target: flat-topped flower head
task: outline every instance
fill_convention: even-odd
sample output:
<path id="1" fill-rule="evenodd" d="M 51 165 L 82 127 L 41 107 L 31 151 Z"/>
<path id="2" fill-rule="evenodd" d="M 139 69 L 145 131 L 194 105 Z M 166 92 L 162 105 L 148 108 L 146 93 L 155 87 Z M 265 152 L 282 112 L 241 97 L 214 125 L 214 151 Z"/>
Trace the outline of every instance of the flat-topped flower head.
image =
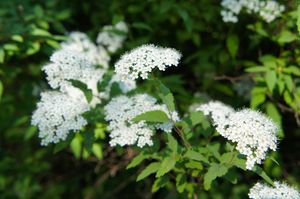
<path id="1" fill-rule="evenodd" d="M 42 139 L 41 144 L 43 145 L 47 145 L 50 143 L 58 143 L 58 142 L 66 139 L 70 132 L 78 131 L 88 123 L 81 115 L 83 113 L 89 110 L 89 105 L 84 101 L 82 101 L 76 98 L 73 98 L 68 95 L 67 94 L 55 91 L 50 91 L 48 92 L 41 93 L 41 101 L 37 103 L 37 108 L 33 114 L 31 122 L 34 125 L 38 126 L 39 130 L 39 137 Z"/>
<path id="2" fill-rule="evenodd" d="M 300 193 L 295 189 L 291 187 L 284 183 L 276 182 L 274 182 L 274 187 L 264 184 L 258 182 L 251 188 L 249 194 L 248 194 L 250 199 L 300 199 Z"/>
<path id="3" fill-rule="evenodd" d="M 230 22 L 234 23 L 238 22 L 238 15 L 239 15 L 241 11 L 245 10 L 247 13 L 259 15 L 262 19 L 268 23 L 272 22 L 275 19 L 285 10 L 284 6 L 279 4 L 277 1 L 271 0 L 222 0 L 221 5 L 222 6 L 221 15 L 223 19 L 224 22 Z"/>
<path id="4" fill-rule="evenodd" d="M 63 92 L 66 92 L 73 96 L 75 95 L 80 96 L 84 96 L 82 92 L 78 89 L 72 86 L 70 80 L 77 80 L 82 82 L 86 84 L 88 88 L 92 90 L 94 98 L 90 104 L 94 105 L 100 102 L 100 98 L 99 93 L 97 89 L 97 85 L 98 81 L 101 81 L 104 74 L 105 70 L 95 68 L 95 66 L 89 62 L 88 58 L 84 54 L 79 52 L 66 50 L 62 49 L 62 50 L 57 51 L 52 55 L 50 59 L 51 63 L 45 66 L 41 69 L 46 72 L 48 82 L 51 87 L 55 89 L 59 89 Z"/>
<path id="5" fill-rule="evenodd" d="M 126 23 L 125 23 L 121 21 L 114 25 L 110 25 L 104 26 L 102 31 L 98 34 L 97 39 L 97 44 L 102 46 L 106 48 L 109 52 L 113 53 L 115 52 L 122 47 L 123 43 L 126 38 L 126 35 L 128 31 L 128 27 L 127 27 Z"/>
<path id="6" fill-rule="evenodd" d="M 85 33 L 74 31 L 76 32 L 71 32 L 68 36 L 68 37 L 67 41 L 61 43 L 61 48 L 65 50 L 79 52 L 86 56 L 86 58 L 92 63 L 90 64 L 98 65 L 102 66 L 104 68 L 108 68 L 110 59 L 110 57 L 106 50 L 106 49 L 101 46 L 96 46 L 89 38 Z"/>
<path id="7" fill-rule="evenodd" d="M 232 142 L 236 145 L 236 149 L 242 154 L 246 156 L 246 169 L 252 170 L 255 164 L 261 164 L 266 157 L 266 153 L 271 150 L 275 151 L 277 146 L 277 139 L 276 135 L 278 129 L 275 123 L 270 119 L 261 113 L 253 110 L 247 109 L 243 109 L 239 111 L 235 111 L 230 107 L 219 102 L 209 102 L 209 103 L 201 105 L 198 110 L 211 117 L 213 123 L 220 135 L 224 137 Z"/>
<path id="8" fill-rule="evenodd" d="M 156 110 L 160 110 L 165 112 L 169 116 L 170 120 L 177 121 L 179 120 L 177 112 L 169 113 L 167 109 L 166 105 L 161 105 L 156 103 L 157 101 L 156 99 L 146 94 L 138 94 L 131 97 L 123 96 L 119 96 L 112 99 L 104 108 L 106 115 L 105 120 L 109 122 L 108 130 L 111 131 L 110 135 L 111 139 L 110 144 L 111 146 L 120 145 L 120 146 L 131 145 L 137 144 L 137 146 L 142 147 L 146 145 L 152 145 L 153 143 L 151 138 L 153 134 L 154 129 L 160 129 L 166 132 L 171 132 L 173 125 L 171 121 L 166 123 L 158 124 L 148 124 L 143 121 L 136 123 L 132 121 L 133 118 L 145 112 Z"/>
<path id="9" fill-rule="evenodd" d="M 167 67 L 172 66 L 178 66 L 181 55 L 177 50 L 170 48 L 166 48 L 155 46 L 151 44 L 149 45 L 143 45 L 132 50 L 132 51 L 125 53 L 115 65 L 115 71 L 124 81 L 129 80 L 134 80 L 140 77 L 143 79 L 147 79 L 149 74 L 153 69 L 157 68 L 163 72 Z"/>

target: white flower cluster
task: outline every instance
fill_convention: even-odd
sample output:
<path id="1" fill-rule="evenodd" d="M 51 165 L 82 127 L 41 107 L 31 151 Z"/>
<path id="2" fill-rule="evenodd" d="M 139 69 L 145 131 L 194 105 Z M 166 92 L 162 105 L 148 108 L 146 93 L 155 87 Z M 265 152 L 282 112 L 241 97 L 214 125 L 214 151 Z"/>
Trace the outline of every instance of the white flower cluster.
<path id="1" fill-rule="evenodd" d="M 207 104 L 203 104 L 197 109 L 205 114 L 203 115 L 211 116 L 214 125 L 219 133 L 224 137 L 236 144 L 236 148 L 239 152 L 247 157 L 246 166 L 247 169 L 252 170 L 255 164 L 261 164 L 265 158 L 266 154 L 269 149 L 275 151 L 277 146 L 277 127 L 275 123 L 261 113 L 253 110 L 247 109 L 243 109 L 239 111 L 235 111 L 231 108 L 219 102 L 210 102 Z"/>
<path id="2" fill-rule="evenodd" d="M 79 98 L 84 99 L 84 94 L 80 89 L 73 87 L 69 80 L 77 80 L 82 82 L 86 84 L 88 88 L 92 90 L 93 94 L 93 98 L 90 105 L 94 106 L 101 102 L 100 95 L 98 91 L 97 86 L 98 81 L 102 80 L 105 71 L 101 69 L 97 69 L 94 65 L 91 64 L 85 55 L 79 52 L 74 51 L 70 51 L 63 49 L 55 52 L 50 58 L 51 63 L 44 66 L 42 70 L 45 71 L 49 85 L 54 89 L 59 88 L 61 92 L 66 92 L 70 95 Z"/>
<path id="3" fill-rule="evenodd" d="M 62 42 L 61 44 L 61 48 L 65 50 L 79 52 L 85 55 L 93 65 L 99 65 L 106 69 L 107 69 L 109 65 L 110 57 L 104 47 L 99 45 L 98 46 L 93 43 L 85 33 L 75 31 L 70 33 L 66 42 Z"/>
<path id="4" fill-rule="evenodd" d="M 244 10 L 249 13 L 254 13 L 259 15 L 263 20 L 267 22 L 271 22 L 282 13 L 285 9 L 285 7 L 277 2 L 273 0 L 222 0 L 221 4 L 223 8 L 222 7 L 221 15 L 223 19 L 224 22 L 231 22 L 236 23 L 238 20 L 238 14 L 243 10 Z"/>
<path id="5" fill-rule="evenodd" d="M 77 131 L 87 124 L 87 121 L 80 115 L 89 110 L 88 104 L 78 99 L 70 97 L 66 94 L 60 92 L 54 91 L 49 91 L 41 94 L 41 101 L 37 105 L 37 110 L 33 113 L 32 120 L 32 124 L 38 126 L 40 131 L 39 136 L 42 139 L 41 144 L 43 145 L 47 145 L 50 143 L 56 143 L 62 140 L 65 140 L 70 131 Z"/>
<path id="6" fill-rule="evenodd" d="M 142 147 L 146 145 L 152 145 L 153 143 L 151 138 L 153 134 L 154 129 L 160 129 L 167 132 L 171 132 L 173 125 L 171 121 L 166 123 L 160 124 L 156 124 L 150 125 L 143 121 L 135 123 L 131 120 L 138 115 L 148 111 L 159 110 L 164 111 L 169 117 L 169 118 L 175 122 L 179 120 L 177 112 L 169 113 L 166 105 L 161 105 L 156 103 L 157 101 L 156 99 L 146 94 L 138 94 L 131 97 L 123 96 L 119 96 L 112 99 L 104 108 L 106 115 L 105 120 L 109 122 L 108 130 L 111 131 L 110 135 L 111 139 L 110 144 L 111 146 L 120 145 L 120 146 L 131 145 L 137 144 L 137 146 Z"/>
<path id="7" fill-rule="evenodd" d="M 300 199 L 300 193 L 295 189 L 291 187 L 284 183 L 276 182 L 274 182 L 274 187 L 271 187 L 267 185 L 260 183 L 256 183 L 250 190 L 249 194 L 249 198 L 254 199 Z"/>
<path id="8" fill-rule="evenodd" d="M 127 25 L 123 22 L 122 21 L 118 23 L 112 26 L 113 25 L 108 25 L 103 27 L 103 30 L 98 34 L 96 42 L 100 45 L 102 45 L 106 47 L 109 52 L 113 53 L 117 51 L 123 44 L 123 43 L 126 38 L 126 34 L 128 33 L 128 29 Z"/>
<path id="9" fill-rule="evenodd" d="M 151 44 L 149 45 L 143 45 L 132 50 L 132 51 L 125 53 L 115 65 L 115 72 L 125 81 L 134 80 L 140 77 L 143 79 L 146 79 L 151 71 L 155 68 L 157 68 L 163 72 L 167 67 L 172 65 L 177 66 L 182 55 L 177 50 L 170 48 L 164 48 L 155 46 Z"/>
<path id="10" fill-rule="evenodd" d="M 103 75 L 106 73 L 110 58 L 106 49 L 100 45 L 97 46 L 89 40 L 86 34 L 78 32 L 72 32 L 67 41 L 62 43 L 61 49 L 53 53 L 49 60 L 52 61 L 41 69 L 47 74 L 46 78 L 51 88 L 55 89 L 60 91 L 55 91 L 45 92 L 41 94 L 41 101 L 38 103 L 37 108 L 32 117 L 32 124 L 38 126 L 40 131 L 39 135 L 42 139 L 42 144 L 46 145 L 50 143 L 56 143 L 61 140 L 65 140 L 70 131 L 78 131 L 88 123 L 80 114 L 89 111 L 90 107 L 94 107 L 102 101 L 100 100 L 109 98 L 109 94 L 113 82 L 117 82 L 124 94 L 136 88 L 135 81 L 125 82 L 121 81 L 118 75 L 114 75 L 109 84 L 103 91 L 98 92 L 97 84 L 103 80 Z M 76 80 L 86 84 L 87 88 L 92 91 L 92 100 L 88 102 L 82 90 L 72 85 L 71 80 Z M 103 68 L 97 68 L 99 64 Z"/>

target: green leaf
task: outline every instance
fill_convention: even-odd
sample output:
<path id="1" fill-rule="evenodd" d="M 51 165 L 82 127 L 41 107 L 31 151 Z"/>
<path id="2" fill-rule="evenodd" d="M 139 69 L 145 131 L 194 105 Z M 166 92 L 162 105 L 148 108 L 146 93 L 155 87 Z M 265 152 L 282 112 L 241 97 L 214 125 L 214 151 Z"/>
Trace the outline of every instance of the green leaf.
<path id="1" fill-rule="evenodd" d="M 268 183 L 271 185 L 275 185 L 274 184 L 271 178 L 264 172 L 262 168 L 256 165 L 255 164 L 253 171 L 254 172 L 256 173 L 261 177 Z"/>
<path id="2" fill-rule="evenodd" d="M 253 66 L 255 67 L 250 67 L 245 69 L 246 72 L 254 73 L 257 72 L 266 72 L 270 70 L 266 67 L 264 66 Z"/>
<path id="3" fill-rule="evenodd" d="M 145 23 L 141 22 L 135 22 L 131 24 L 132 26 L 133 27 L 137 29 L 147 30 L 148 31 L 152 32 L 153 31 L 152 27 Z"/>
<path id="4" fill-rule="evenodd" d="M 80 89 L 84 94 L 88 102 L 90 102 L 92 100 L 93 96 L 92 90 L 88 88 L 86 84 L 80 81 L 76 80 L 72 80 L 74 79 L 70 80 L 69 80 L 73 86 Z"/>
<path id="5" fill-rule="evenodd" d="M 220 164 L 212 163 L 207 172 L 204 176 L 204 188 L 205 190 L 209 190 L 211 187 L 211 183 L 218 177 L 224 176 L 228 171 L 228 168 L 225 166 Z"/>
<path id="6" fill-rule="evenodd" d="M 236 57 L 237 51 L 238 53 L 239 43 L 239 39 L 237 35 L 232 34 L 228 36 L 226 41 L 227 47 L 231 56 L 234 57 Z"/>
<path id="7" fill-rule="evenodd" d="M 185 188 L 187 183 L 186 176 L 185 174 L 178 174 L 176 177 L 176 186 L 177 190 L 179 193 L 183 193 L 183 192 Z"/>
<path id="8" fill-rule="evenodd" d="M 176 158 L 174 156 L 170 156 L 170 157 L 165 158 L 162 162 L 159 169 L 156 174 L 156 177 L 160 177 L 164 175 L 174 168 L 174 167 L 176 163 Z"/>
<path id="9" fill-rule="evenodd" d="M 169 148 L 173 151 L 173 153 L 177 154 L 178 144 L 175 138 L 169 133 L 168 135 L 167 133 L 168 139 L 168 144 Z"/>
<path id="10" fill-rule="evenodd" d="M 92 147 L 92 151 L 96 157 L 100 160 L 103 159 L 103 153 L 101 145 L 98 143 L 93 143 Z"/>
<path id="11" fill-rule="evenodd" d="M 76 134 L 72 141 L 71 142 L 70 147 L 71 145 L 71 149 L 76 158 L 79 159 L 81 155 L 82 149 L 82 143 L 83 139 L 81 135 L 78 133 L 76 133 Z"/>
<path id="12" fill-rule="evenodd" d="M 297 75 L 295 76 L 300 76 L 300 69 L 296 66 L 290 66 L 288 67 L 283 69 L 284 72 L 290 74 Z"/>
<path id="13" fill-rule="evenodd" d="M 289 43 L 293 41 L 297 38 L 296 35 L 291 32 L 287 30 L 283 30 L 280 34 L 278 40 L 279 43 Z"/>
<path id="14" fill-rule="evenodd" d="M 149 111 L 136 116 L 131 120 L 134 122 L 144 121 L 149 122 L 155 122 L 164 123 L 169 122 L 169 119 L 166 113 L 162 111 L 158 110 L 153 110 L 155 111 Z"/>
<path id="15" fill-rule="evenodd" d="M 192 150 L 188 150 L 185 154 L 184 157 L 185 157 L 192 160 L 202 161 L 203 162 L 209 164 L 209 160 L 204 156 L 200 153 Z"/>
<path id="16" fill-rule="evenodd" d="M 5 56 L 5 52 L 1 47 L 0 49 L 0 63 L 4 63 Z"/>
<path id="17" fill-rule="evenodd" d="M 140 164 L 143 160 L 147 158 L 147 156 L 146 156 L 142 153 L 138 154 L 136 157 L 135 156 L 126 168 L 127 169 L 133 168 Z"/>
<path id="18" fill-rule="evenodd" d="M 268 71 L 265 76 L 265 80 L 270 91 L 272 92 L 276 84 L 277 77 L 276 76 L 276 72 L 274 71 Z"/>
<path id="19" fill-rule="evenodd" d="M 155 180 L 153 184 L 152 189 L 151 191 L 153 192 L 157 192 L 159 189 L 164 187 L 169 182 L 169 178 L 167 176 L 163 176 Z"/>
<path id="20" fill-rule="evenodd" d="M 250 104 L 251 108 L 256 108 L 256 107 L 264 102 L 266 98 L 265 94 L 261 93 L 253 95 L 252 95 Z"/>
<path id="21" fill-rule="evenodd" d="M 300 32 L 300 5 L 298 5 L 297 14 L 297 27 L 299 34 Z"/>
<path id="22" fill-rule="evenodd" d="M 159 162 L 156 162 L 149 164 L 138 176 L 136 181 L 139 181 L 154 173 L 156 173 L 160 167 L 161 164 Z"/>
<path id="23" fill-rule="evenodd" d="M 3 91 L 4 90 L 3 87 L 4 89 L 3 84 L 0 80 L 0 102 L 2 97 Z"/>
<path id="24" fill-rule="evenodd" d="M 285 84 L 287 88 L 290 92 L 294 92 L 293 91 L 294 84 L 292 79 L 291 76 L 287 75 L 284 75 L 284 78 Z"/>
<path id="25" fill-rule="evenodd" d="M 191 160 L 185 164 L 185 167 L 192 169 L 202 170 L 203 168 L 202 164 L 200 162 Z"/>
<path id="26" fill-rule="evenodd" d="M 171 112 L 175 111 L 175 107 L 173 94 L 171 92 L 163 83 L 159 81 L 159 95 L 162 100 L 167 106 L 170 112 L 171 110 Z"/>

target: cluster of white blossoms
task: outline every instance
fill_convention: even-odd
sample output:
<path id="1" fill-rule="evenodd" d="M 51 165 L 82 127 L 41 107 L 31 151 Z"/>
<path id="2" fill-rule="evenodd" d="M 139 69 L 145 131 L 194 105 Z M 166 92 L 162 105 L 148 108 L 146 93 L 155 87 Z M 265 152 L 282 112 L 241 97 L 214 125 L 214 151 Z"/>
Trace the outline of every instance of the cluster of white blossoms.
<path id="1" fill-rule="evenodd" d="M 156 99 L 146 94 L 138 94 L 131 97 L 125 96 L 124 95 L 113 98 L 104 108 L 106 115 L 105 120 L 109 122 L 108 130 L 111 130 L 110 137 L 111 137 L 110 144 L 111 146 L 120 145 L 120 146 L 131 145 L 137 144 L 137 146 L 142 147 L 146 145 L 151 146 L 153 143 L 151 138 L 155 129 L 160 129 L 166 132 L 171 132 L 173 127 L 173 123 L 179 120 L 177 112 L 169 113 L 166 105 L 162 105 L 158 104 Z M 135 123 L 131 120 L 136 117 L 136 116 L 148 111 L 152 111 L 155 110 L 159 110 L 163 111 L 167 114 L 170 119 L 170 122 L 159 124 L 147 124 L 146 122 L 142 121 Z"/>
<path id="2" fill-rule="evenodd" d="M 267 151 L 271 150 L 275 151 L 277 146 L 277 138 L 276 136 L 278 128 L 274 122 L 261 113 L 253 110 L 248 109 L 244 109 L 237 111 L 235 111 L 230 107 L 219 102 L 211 102 L 201 105 L 197 110 L 203 112 L 205 116 L 210 116 L 216 129 L 220 134 L 222 136 L 236 144 L 236 149 L 242 154 L 246 156 L 246 169 L 252 170 L 255 164 L 261 164 L 264 159 L 265 159 Z"/>
<path id="3" fill-rule="evenodd" d="M 90 105 L 94 106 L 101 101 L 97 87 L 98 81 L 101 81 L 105 71 L 101 69 L 96 68 L 83 53 L 62 49 L 55 52 L 50 58 L 51 63 L 44 66 L 42 69 L 46 74 L 49 85 L 54 89 L 60 89 L 60 91 L 68 93 L 71 96 L 79 98 L 84 99 L 84 95 L 81 90 L 72 86 L 70 80 L 77 80 L 82 82 L 86 84 L 88 88 L 92 90 L 93 94 L 93 98 Z"/>
<path id="4" fill-rule="evenodd" d="M 224 22 L 231 22 L 236 23 L 238 20 L 238 16 L 241 11 L 244 10 L 248 13 L 254 13 L 259 15 L 263 20 L 267 22 L 271 22 L 281 14 L 285 9 L 285 7 L 277 2 L 273 0 L 222 0 L 221 4 L 222 6 L 221 15 L 223 19 Z"/>
<path id="5" fill-rule="evenodd" d="M 37 103 L 37 110 L 33 113 L 32 118 L 32 124 L 38 126 L 40 131 L 39 136 L 42 139 L 41 144 L 43 145 L 47 145 L 50 143 L 56 143 L 62 140 L 65 140 L 70 131 L 77 131 L 87 124 L 87 121 L 80 115 L 89 110 L 88 104 L 83 101 L 79 99 L 73 98 L 68 95 L 67 94 L 55 91 L 49 91 L 41 93 L 41 101 Z"/>
<path id="6" fill-rule="evenodd" d="M 51 88 L 56 90 L 41 93 L 41 101 L 37 104 L 37 108 L 32 117 L 32 124 L 38 126 L 40 131 L 39 135 L 42 139 L 42 145 L 46 145 L 50 143 L 55 143 L 65 139 L 70 132 L 78 131 L 88 123 L 81 115 L 92 108 L 101 103 L 103 99 L 108 99 L 111 87 L 113 82 L 117 83 L 124 94 L 136 88 L 135 81 L 125 82 L 118 78 L 118 75 L 114 75 L 109 84 L 103 91 L 98 91 L 97 84 L 103 80 L 103 76 L 107 71 L 110 59 L 107 49 L 101 45 L 94 45 L 85 33 L 77 32 L 71 32 L 67 41 L 61 44 L 61 49 L 53 53 L 50 59 L 50 63 L 41 68 L 46 74 L 46 78 Z M 88 103 L 83 91 L 76 87 L 70 82 L 74 79 L 85 84 L 92 92 L 92 100 Z M 127 26 L 124 22 L 122 26 Z M 118 48 L 121 47 L 122 41 Z"/>
<path id="7" fill-rule="evenodd" d="M 61 43 L 61 48 L 65 50 L 79 52 L 85 55 L 93 65 L 99 65 L 103 67 L 105 69 L 107 69 L 109 65 L 110 57 L 107 51 L 103 46 L 99 45 L 95 45 L 89 38 L 86 34 L 81 32 L 75 31 L 76 32 L 71 32 L 68 36 L 68 37 L 67 41 Z"/>
<path id="8" fill-rule="evenodd" d="M 100 45 L 102 45 L 106 47 L 109 52 L 113 53 L 115 52 L 122 46 L 128 32 L 128 28 L 126 24 L 122 21 L 114 25 L 108 25 L 103 27 L 102 31 L 98 34 L 96 42 Z"/>
<path id="9" fill-rule="evenodd" d="M 291 187 L 284 183 L 276 182 L 274 182 L 274 187 L 271 187 L 267 185 L 260 183 L 256 183 L 250 190 L 249 194 L 249 198 L 254 199 L 300 199 L 300 193 L 295 189 Z"/>
<path id="10" fill-rule="evenodd" d="M 140 77 L 143 79 L 147 79 L 149 74 L 154 68 L 158 68 L 159 70 L 164 71 L 167 67 L 172 65 L 177 66 L 181 57 L 181 53 L 176 50 L 171 48 L 158 47 L 151 44 L 149 45 L 143 45 L 132 50 L 132 51 L 125 53 L 115 65 L 115 72 L 125 81 L 138 79 Z"/>

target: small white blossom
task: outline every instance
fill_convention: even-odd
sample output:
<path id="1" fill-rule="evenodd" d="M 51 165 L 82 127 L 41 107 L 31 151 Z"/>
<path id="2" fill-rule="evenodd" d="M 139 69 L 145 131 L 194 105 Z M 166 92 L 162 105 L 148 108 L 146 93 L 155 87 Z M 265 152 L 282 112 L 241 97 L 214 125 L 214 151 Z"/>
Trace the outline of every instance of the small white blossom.
<path id="1" fill-rule="evenodd" d="M 101 96 L 97 88 L 97 83 L 102 80 L 102 78 L 105 72 L 104 70 L 95 68 L 89 61 L 87 57 L 83 54 L 79 52 L 74 51 L 70 51 L 62 49 L 62 50 L 57 51 L 52 55 L 50 59 L 51 63 L 43 67 L 42 70 L 46 72 L 48 82 L 51 87 L 55 89 L 59 88 L 62 92 L 66 92 L 73 97 L 76 96 L 80 98 L 85 95 L 77 88 L 73 87 L 69 80 L 77 80 L 82 82 L 86 84 L 88 88 L 92 90 L 93 94 L 93 98 L 91 104 L 93 107 L 102 100 L 100 100 Z"/>
<path id="2" fill-rule="evenodd" d="M 140 77 L 143 79 L 146 79 L 151 71 L 155 68 L 164 71 L 167 67 L 172 65 L 177 66 L 182 55 L 177 50 L 170 48 L 164 48 L 155 46 L 150 44 L 151 45 L 143 45 L 132 50 L 132 51 L 125 53 L 115 65 L 115 72 L 125 81 L 130 80 L 134 80 Z"/>
<path id="3" fill-rule="evenodd" d="M 239 111 L 235 111 L 231 108 L 219 102 L 210 102 L 210 103 L 201 105 L 198 110 L 202 111 L 204 115 L 211 116 L 213 123 L 220 135 L 231 141 L 236 144 L 236 149 L 242 154 L 246 156 L 246 169 L 252 170 L 255 164 L 261 164 L 264 159 L 265 159 L 267 151 L 271 150 L 275 151 L 277 146 L 277 139 L 276 135 L 278 129 L 275 123 L 261 113 L 253 110 L 247 109 L 243 109 Z"/>
<path id="4" fill-rule="evenodd" d="M 124 22 L 120 22 L 113 26 L 111 25 L 104 26 L 102 31 L 98 34 L 97 38 L 96 42 L 97 40 L 98 45 L 101 45 L 107 48 L 108 51 L 112 53 L 116 52 L 118 49 L 122 47 L 123 43 L 126 38 L 126 33 L 128 32 L 128 28 L 126 24 Z"/>
<path id="5" fill-rule="evenodd" d="M 244 10 L 248 13 L 252 13 L 257 14 L 265 21 L 269 23 L 273 21 L 276 18 L 281 15 L 281 14 L 285 9 L 285 7 L 277 2 L 273 0 L 222 0 L 221 5 L 222 6 L 221 15 L 222 17 L 224 22 L 230 22 L 235 23 L 238 21 L 238 17 L 237 17 L 242 10 Z"/>
<path id="6" fill-rule="evenodd" d="M 60 141 L 65 140 L 70 132 L 78 131 L 88 123 L 81 115 L 83 113 L 89 110 L 89 105 L 84 101 L 78 100 L 80 99 L 75 99 L 63 93 L 55 91 L 50 91 L 48 92 L 41 93 L 41 101 L 37 103 L 37 108 L 33 114 L 31 122 L 34 125 L 38 126 L 39 130 L 39 137 L 42 139 L 41 144 L 43 145 L 47 145 L 50 143 L 57 143 Z"/>
<path id="7" fill-rule="evenodd" d="M 74 51 L 82 53 L 86 56 L 91 63 L 91 64 L 98 65 L 102 66 L 104 68 L 108 68 L 110 57 L 105 49 L 101 46 L 96 46 L 89 38 L 85 33 L 79 32 L 71 32 L 68 37 L 67 41 L 62 43 L 61 44 L 61 48 L 65 50 L 72 51 Z"/>
<path id="8" fill-rule="evenodd" d="M 110 135 L 111 139 L 110 144 L 111 146 L 120 145 L 120 146 L 131 145 L 137 144 L 137 146 L 142 147 L 146 145 L 152 145 L 153 143 L 151 138 L 153 134 L 154 129 L 162 129 L 163 131 L 170 132 L 173 127 L 172 121 L 166 123 L 160 124 L 148 124 L 143 121 L 136 123 L 130 121 L 136 116 L 148 111 L 159 110 L 164 111 L 169 117 L 169 118 L 175 122 L 179 120 L 177 112 L 169 113 L 166 105 L 160 105 L 156 103 L 156 99 L 146 94 L 138 94 L 131 97 L 123 96 L 119 96 L 112 99 L 104 108 L 106 115 L 105 120 L 109 122 L 108 130 L 111 131 Z"/>
<path id="9" fill-rule="evenodd" d="M 274 187 L 271 187 L 269 186 L 258 182 L 251 188 L 249 194 L 249 198 L 254 199 L 300 199 L 300 193 L 295 189 L 291 187 L 284 183 L 276 182 L 274 182 Z"/>

